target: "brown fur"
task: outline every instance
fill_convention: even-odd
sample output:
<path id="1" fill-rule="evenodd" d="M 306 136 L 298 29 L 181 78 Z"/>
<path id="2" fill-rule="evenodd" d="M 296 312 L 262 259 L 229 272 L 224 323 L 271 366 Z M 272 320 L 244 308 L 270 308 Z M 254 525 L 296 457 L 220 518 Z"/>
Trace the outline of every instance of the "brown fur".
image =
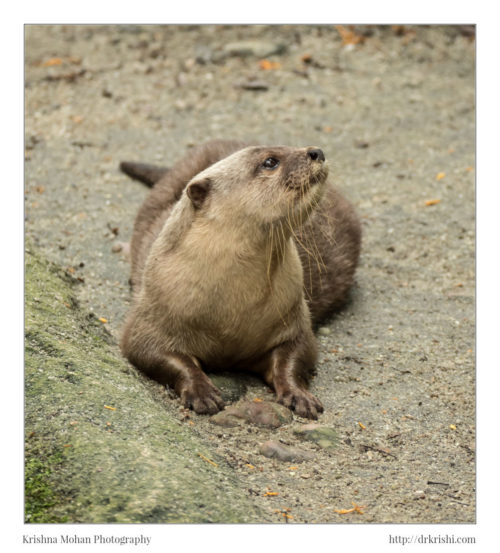
<path id="1" fill-rule="evenodd" d="M 275 389 L 278 401 L 305 417 L 316 418 L 322 410 L 321 403 L 306 390 L 314 369 L 317 349 L 311 327 L 344 303 L 352 283 L 360 246 L 360 225 L 352 207 L 326 180 L 327 171 L 321 150 L 280 147 L 246 147 L 241 143 L 215 140 L 192 151 L 156 183 L 138 213 L 131 243 L 132 279 L 134 302 L 122 338 L 122 350 L 131 362 L 150 376 L 175 388 L 185 405 L 200 413 L 212 413 L 224 407 L 219 393 L 202 369 L 244 369 L 258 372 Z M 271 157 L 279 160 L 279 166 L 269 170 L 262 163 Z M 134 164 L 127 164 L 127 173 L 134 172 Z M 139 165 L 135 178 L 141 178 Z"/>

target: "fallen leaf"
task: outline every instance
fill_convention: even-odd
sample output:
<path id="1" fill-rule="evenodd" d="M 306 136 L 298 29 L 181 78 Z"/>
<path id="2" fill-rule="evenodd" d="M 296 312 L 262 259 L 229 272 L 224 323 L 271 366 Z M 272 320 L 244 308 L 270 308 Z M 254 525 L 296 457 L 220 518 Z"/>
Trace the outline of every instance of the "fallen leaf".
<path id="1" fill-rule="evenodd" d="M 342 45 L 355 44 L 359 44 L 364 42 L 365 37 L 356 34 L 353 29 L 349 30 L 344 27 L 345 26 L 340 25 L 336 25 L 335 27 L 339 33 L 342 39 Z"/>
<path id="2" fill-rule="evenodd" d="M 426 206 L 430 206 L 438 204 L 442 200 L 438 199 L 430 199 L 432 200 L 427 200 L 425 203 Z"/>
<path id="3" fill-rule="evenodd" d="M 350 513 L 355 512 L 359 514 L 364 514 L 362 510 L 360 510 L 366 507 L 364 506 L 360 506 L 352 502 L 353 508 L 349 509 L 339 509 L 341 510 L 334 509 L 335 512 L 339 514 L 346 514 Z"/>
<path id="4" fill-rule="evenodd" d="M 62 65 L 63 61 L 61 58 L 55 57 L 49 59 L 42 64 L 42 67 L 48 67 L 58 65 Z"/>
<path id="5" fill-rule="evenodd" d="M 198 453 L 198 456 L 205 461 L 212 465 L 216 467 L 218 466 L 217 463 L 216 463 L 203 455 L 200 453 Z"/>
<path id="6" fill-rule="evenodd" d="M 264 60 L 260 60 L 259 65 L 260 68 L 264 70 L 272 70 L 279 69 L 281 66 L 279 62 L 274 62 L 267 59 L 262 59 Z"/>
<path id="7" fill-rule="evenodd" d="M 391 25 L 391 28 L 396 35 L 401 36 L 405 34 L 406 33 L 406 29 L 405 25 Z"/>

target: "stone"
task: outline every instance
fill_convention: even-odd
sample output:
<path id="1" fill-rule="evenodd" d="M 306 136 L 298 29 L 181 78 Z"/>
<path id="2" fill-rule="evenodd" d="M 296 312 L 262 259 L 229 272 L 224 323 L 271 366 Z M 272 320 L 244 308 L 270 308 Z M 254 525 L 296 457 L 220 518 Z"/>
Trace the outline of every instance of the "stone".
<path id="1" fill-rule="evenodd" d="M 308 452 L 299 450 L 300 449 L 270 440 L 262 443 L 259 449 L 260 453 L 266 457 L 285 462 L 301 462 L 312 459 L 314 458 L 312 454 Z"/>
<path id="2" fill-rule="evenodd" d="M 277 428 L 292 421 L 293 416 L 290 410 L 283 406 L 274 402 L 252 401 L 247 400 L 228 407 L 210 418 L 211 422 L 220 426 L 231 427 L 237 426 L 245 422 L 259 426 L 270 428 Z"/>
<path id="3" fill-rule="evenodd" d="M 322 448 L 331 451 L 336 450 L 338 443 L 338 435 L 335 429 L 317 424 L 313 423 L 309 424 L 303 425 L 294 429 L 294 434 L 304 439 L 315 443 Z"/>

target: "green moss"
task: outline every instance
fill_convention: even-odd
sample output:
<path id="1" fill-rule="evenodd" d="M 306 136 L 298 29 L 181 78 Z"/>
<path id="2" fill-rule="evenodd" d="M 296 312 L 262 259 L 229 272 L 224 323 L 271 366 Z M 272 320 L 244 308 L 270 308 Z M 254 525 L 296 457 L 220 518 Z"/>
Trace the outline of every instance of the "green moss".
<path id="1" fill-rule="evenodd" d="M 50 484 L 52 473 L 57 470 L 63 461 L 61 453 L 55 453 L 45 457 L 40 451 L 35 452 L 27 448 L 26 452 L 25 473 L 25 522 L 31 523 L 67 522 L 67 516 L 63 516 L 58 518 L 51 515 L 51 510 L 55 505 L 61 501 L 56 492 Z"/>

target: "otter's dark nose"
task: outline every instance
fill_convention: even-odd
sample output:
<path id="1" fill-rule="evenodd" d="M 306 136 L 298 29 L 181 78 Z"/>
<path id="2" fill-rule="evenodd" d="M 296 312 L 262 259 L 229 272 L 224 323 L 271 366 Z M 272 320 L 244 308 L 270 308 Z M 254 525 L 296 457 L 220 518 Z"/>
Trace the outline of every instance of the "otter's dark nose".
<path id="1" fill-rule="evenodd" d="M 321 161 L 325 161 L 325 157 L 323 152 L 321 149 L 317 148 L 312 148 L 308 149 L 307 154 L 310 158 L 310 159 L 314 161 L 318 160 Z"/>

